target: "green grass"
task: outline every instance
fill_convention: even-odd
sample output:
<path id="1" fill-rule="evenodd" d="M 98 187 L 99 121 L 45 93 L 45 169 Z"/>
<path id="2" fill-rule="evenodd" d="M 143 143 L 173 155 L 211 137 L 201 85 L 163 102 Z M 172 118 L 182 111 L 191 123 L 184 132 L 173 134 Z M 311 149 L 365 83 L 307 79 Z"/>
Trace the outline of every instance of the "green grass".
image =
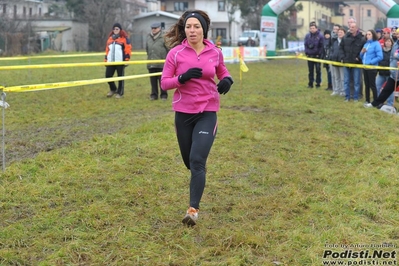
<path id="1" fill-rule="evenodd" d="M 148 78 L 126 81 L 125 99 L 106 99 L 107 84 L 25 93 L 7 93 L 7 101 L 11 106 L 6 112 L 6 170 L 0 177 L 0 265 L 277 265 L 322 265 L 325 244 L 397 244 L 399 239 L 398 222 L 399 195 L 397 173 L 399 157 L 398 117 L 373 109 L 364 109 L 361 103 L 345 103 L 341 97 L 332 97 L 324 90 L 307 89 L 307 69 L 305 61 L 287 60 L 269 60 L 265 62 L 248 64 L 249 72 L 243 74 L 242 85 L 239 80 L 239 65 L 227 65 L 235 80 L 232 90 L 222 97 L 218 134 L 208 160 L 207 182 L 201 206 L 199 224 L 193 228 L 186 228 L 180 223 L 188 204 L 189 173 L 182 163 L 175 135 L 170 101 L 148 101 L 150 91 Z M 6 86 L 97 78 L 104 77 L 105 67 L 3 71 Z M 78 59 L 32 59 L 30 63 L 93 62 L 102 58 L 83 57 Z M 126 70 L 126 75 L 147 73 L 145 65 L 131 65 Z M 6 61 L 2 64 L 16 65 L 22 62 Z M 339 253 L 342 248 L 332 248 Z"/>

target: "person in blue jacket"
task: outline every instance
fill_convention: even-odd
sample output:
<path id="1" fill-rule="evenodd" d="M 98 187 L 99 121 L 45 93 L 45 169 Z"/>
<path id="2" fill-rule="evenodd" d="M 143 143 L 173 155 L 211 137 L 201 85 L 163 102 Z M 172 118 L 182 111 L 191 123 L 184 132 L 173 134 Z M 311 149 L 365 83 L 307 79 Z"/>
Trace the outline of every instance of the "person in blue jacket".
<path id="1" fill-rule="evenodd" d="M 380 109 L 384 104 L 384 103 L 388 98 L 395 90 L 396 86 L 397 86 L 399 77 L 397 67 L 398 67 L 399 59 L 399 45 L 398 41 L 396 41 L 393 46 L 391 50 L 390 59 L 390 67 L 393 69 L 390 69 L 390 76 L 386 82 L 386 83 L 379 95 L 375 100 L 370 103 L 365 103 L 363 107 L 368 108 L 374 107 Z"/>
<path id="2" fill-rule="evenodd" d="M 363 63 L 363 65 L 367 65 L 378 66 L 379 62 L 383 59 L 383 54 L 381 46 L 378 40 L 376 32 L 372 28 L 366 32 L 366 42 L 363 47 L 360 53 L 360 57 Z M 373 100 L 375 100 L 378 96 L 376 87 L 376 83 L 377 69 L 373 68 L 364 68 L 363 73 L 365 88 L 365 93 L 366 103 L 370 103 L 370 89 L 373 94 Z"/>

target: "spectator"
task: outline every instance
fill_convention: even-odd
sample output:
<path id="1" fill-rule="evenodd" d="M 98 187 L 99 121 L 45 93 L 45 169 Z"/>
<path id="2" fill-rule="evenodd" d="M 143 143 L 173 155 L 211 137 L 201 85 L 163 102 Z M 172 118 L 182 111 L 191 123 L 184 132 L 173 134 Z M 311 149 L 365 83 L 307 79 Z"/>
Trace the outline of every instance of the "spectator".
<path id="1" fill-rule="evenodd" d="M 363 47 L 360 53 L 360 57 L 364 65 L 369 65 L 378 66 L 378 64 L 383 58 L 382 49 L 377 39 L 377 35 L 375 31 L 371 29 L 366 32 L 366 42 Z M 369 103 L 370 101 L 370 89 L 373 94 L 373 99 L 374 101 L 377 97 L 376 81 L 377 69 L 364 68 L 363 73 L 365 88 L 365 92 L 366 102 Z"/>
<path id="2" fill-rule="evenodd" d="M 331 38 L 332 42 L 333 40 L 338 38 L 338 30 L 342 27 L 338 24 L 334 24 L 333 29 L 331 33 Z"/>
<path id="3" fill-rule="evenodd" d="M 331 32 L 331 45 L 332 47 L 332 43 L 338 38 L 338 31 L 340 27 L 340 25 L 338 24 L 334 24 L 333 28 Z M 330 74 L 332 85 L 333 88 L 334 80 L 333 82 L 334 78 L 334 74 L 332 70 L 332 66 L 334 65 L 330 65 L 330 72 L 329 72 Z M 331 54 L 331 51 L 330 49 L 330 53 Z M 332 56 L 330 55 L 330 57 Z M 330 59 L 331 61 L 331 57 Z"/>
<path id="4" fill-rule="evenodd" d="M 317 26 L 315 22 L 311 22 L 309 28 L 309 33 L 306 34 L 304 44 L 305 49 L 305 53 L 308 58 L 315 58 L 320 59 L 321 55 L 322 55 L 323 51 L 324 38 Z M 316 88 L 320 88 L 321 78 L 321 63 L 308 60 L 308 88 L 313 88 L 313 83 L 316 82 Z M 314 71 L 316 71 L 316 80 L 314 77 Z"/>
<path id="5" fill-rule="evenodd" d="M 382 48 L 384 46 L 385 40 L 391 38 L 391 29 L 389 28 L 384 28 L 382 31 L 382 37 L 379 41 L 379 42 Z"/>
<path id="6" fill-rule="evenodd" d="M 390 75 L 383 88 L 379 95 L 375 100 L 370 103 L 365 103 L 364 106 L 365 108 L 369 108 L 373 107 L 380 108 L 384 105 L 384 103 L 388 98 L 394 92 L 397 85 L 398 79 L 398 69 L 397 71 L 398 66 L 399 54 L 398 55 L 399 50 L 399 46 L 398 42 L 395 42 L 391 50 L 390 57 L 390 67 L 395 69 L 390 70 Z"/>
<path id="7" fill-rule="evenodd" d="M 350 98 L 353 98 L 354 92 L 355 91 L 354 84 L 353 76 L 351 76 L 350 79 Z M 360 82 L 360 88 L 358 94 L 359 98 L 363 97 L 362 96 L 363 79 L 362 78 L 362 71 L 360 71 L 360 78 L 359 76 Z M 348 27 L 348 31 L 349 30 L 352 24 L 356 24 L 357 22 L 355 18 L 354 17 L 350 17 L 347 22 Z"/>
<path id="8" fill-rule="evenodd" d="M 331 31 L 329 30 L 325 30 L 324 33 L 324 44 L 323 59 L 326 60 L 331 60 L 330 56 L 331 48 Z M 323 67 L 326 68 L 326 71 L 328 83 L 326 90 L 332 90 L 332 84 L 331 69 L 331 65 L 324 62 Z"/>
<path id="9" fill-rule="evenodd" d="M 344 83 L 344 67 L 340 66 L 332 65 L 331 68 L 332 77 L 333 91 L 331 95 L 334 96 L 336 95 L 345 96 Z M 337 62 L 341 62 L 341 60 L 339 56 L 339 47 L 342 40 L 345 35 L 346 31 L 342 26 L 337 32 L 337 38 L 332 40 L 331 53 L 331 60 Z"/>
<path id="10" fill-rule="evenodd" d="M 349 30 L 351 26 L 353 23 L 356 23 L 356 19 L 354 17 L 350 17 L 347 22 L 348 28 Z"/>
<path id="11" fill-rule="evenodd" d="M 394 42 L 398 41 L 397 40 L 397 33 L 398 27 L 394 26 L 392 27 L 391 28 L 391 36 Z"/>
<path id="12" fill-rule="evenodd" d="M 390 56 L 392 48 L 392 47 L 394 43 L 392 39 L 386 39 L 385 42 L 383 49 L 383 58 L 384 59 L 379 62 L 379 66 L 384 67 L 389 67 L 390 63 Z M 390 75 L 390 71 L 389 70 L 379 69 L 378 71 L 378 75 L 376 78 L 376 82 L 377 96 L 379 95 L 382 89 L 383 85 L 388 79 Z M 392 106 L 393 106 L 394 102 L 394 93 L 393 93 L 388 97 L 387 101 L 387 105 Z"/>
<path id="13" fill-rule="evenodd" d="M 362 34 L 359 30 L 356 23 L 352 23 L 348 32 L 344 37 L 340 44 L 339 52 L 340 54 L 341 63 L 357 64 L 361 64 L 360 52 L 365 42 L 365 40 Z M 344 66 L 344 77 L 345 97 L 345 101 L 350 101 L 350 81 L 352 77 L 354 84 L 354 88 L 353 101 L 358 102 L 359 98 L 361 74 L 361 69 L 356 67 L 348 67 Z"/>
<path id="14" fill-rule="evenodd" d="M 247 45 L 251 47 L 254 47 L 255 45 L 255 40 L 254 40 L 250 37 L 248 37 Z"/>
<path id="15" fill-rule="evenodd" d="M 395 101 L 398 101 L 398 91 L 397 93 L 396 88 L 394 94 Z M 399 37 L 399 29 L 398 27 L 395 27 L 396 29 L 395 33 L 396 31 L 396 37 Z M 390 102 L 391 97 L 390 99 L 389 97 L 388 102 Z M 396 42 L 398 41 L 394 41 L 394 43 Z M 393 106 L 393 101 L 392 104 Z"/>
<path id="16" fill-rule="evenodd" d="M 189 207 L 182 221 L 185 225 L 192 226 L 197 222 L 200 203 L 205 186 L 206 172 L 206 162 L 215 138 L 217 130 L 217 113 L 220 107 L 220 94 L 225 94 L 229 91 L 233 81 L 225 65 L 222 51 L 206 39 L 210 25 L 210 19 L 203 10 L 185 11 L 177 22 L 166 34 L 168 46 L 172 48 L 167 55 L 161 81 L 161 86 L 164 91 L 176 88 L 172 102 L 175 113 L 175 130 L 184 164 L 191 172 Z M 219 81 L 217 86 L 214 79 L 216 75 Z"/>
<path id="17" fill-rule="evenodd" d="M 376 29 L 376 32 L 378 41 L 380 41 L 380 40 L 382 37 L 382 30 L 380 29 Z"/>
<path id="18" fill-rule="evenodd" d="M 161 23 L 156 22 L 151 25 L 151 32 L 147 36 L 146 46 L 147 60 L 156 60 L 165 59 L 168 52 L 168 48 L 166 47 L 163 34 L 161 30 Z M 167 91 L 162 90 L 160 87 L 160 83 L 161 76 L 150 76 L 151 91 L 150 98 L 152 100 L 157 100 L 159 93 L 162 100 L 166 100 L 168 96 Z M 162 72 L 164 64 L 162 63 L 151 63 L 147 64 L 148 73 L 153 73 Z"/>
<path id="19" fill-rule="evenodd" d="M 109 35 L 108 39 L 106 43 L 106 49 L 105 62 L 124 62 L 130 60 L 131 50 L 131 43 L 126 32 L 122 29 L 121 24 L 115 23 Z M 124 79 L 117 82 L 119 83 L 117 88 L 114 81 L 108 82 L 110 90 L 107 95 L 107 97 L 111 97 L 116 94 L 116 98 L 121 98 L 124 94 Z M 106 78 L 111 78 L 114 74 L 116 70 L 118 77 L 124 76 L 125 63 L 119 65 L 112 65 L 106 66 L 106 72 L 105 74 Z"/>

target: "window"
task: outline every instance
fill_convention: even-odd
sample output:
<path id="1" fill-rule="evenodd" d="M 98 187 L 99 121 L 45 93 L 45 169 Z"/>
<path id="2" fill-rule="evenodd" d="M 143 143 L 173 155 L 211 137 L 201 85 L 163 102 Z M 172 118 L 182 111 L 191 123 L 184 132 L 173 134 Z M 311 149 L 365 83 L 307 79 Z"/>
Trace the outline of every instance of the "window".
<path id="1" fill-rule="evenodd" d="M 25 18 L 26 14 L 26 7 L 24 5 L 23 10 L 23 15 Z"/>
<path id="2" fill-rule="evenodd" d="M 29 8 L 29 16 L 32 16 L 33 12 L 32 8 Z"/>
<path id="3" fill-rule="evenodd" d="M 216 39 L 219 35 L 222 39 L 226 39 L 227 38 L 227 34 L 226 34 L 227 32 L 225 28 L 216 28 L 215 33 L 216 31 Z"/>
<path id="4" fill-rule="evenodd" d="M 369 8 L 367 11 L 367 17 L 371 17 L 371 10 Z"/>
<path id="5" fill-rule="evenodd" d="M 353 16 L 353 9 L 350 9 L 349 12 L 349 16 Z"/>
<path id="6" fill-rule="evenodd" d="M 6 14 L 7 10 L 7 4 L 3 4 L 3 14 Z"/>
<path id="7" fill-rule="evenodd" d="M 18 6 L 14 5 L 14 17 L 18 16 L 17 15 L 17 7 Z"/>
<path id="8" fill-rule="evenodd" d="M 42 14 L 42 10 L 40 6 L 39 8 L 39 16 L 43 15 Z"/>
<path id="9" fill-rule="evenodd" d="M 188 2 L 175 2 L 174 5 L 174 11 L 184 11 L 188 10 Z"/>
<path id="10" fill-rule="evenodd" d="M 218 1 L 218 11 L 225 11 L 225 1 Z"/>

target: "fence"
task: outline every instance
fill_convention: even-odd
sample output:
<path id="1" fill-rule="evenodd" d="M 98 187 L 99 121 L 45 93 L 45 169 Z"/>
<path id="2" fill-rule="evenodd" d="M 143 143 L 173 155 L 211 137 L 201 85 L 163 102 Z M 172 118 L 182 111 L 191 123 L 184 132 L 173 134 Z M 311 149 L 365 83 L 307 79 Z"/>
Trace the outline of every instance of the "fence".
<path id="1" fill-rule="evenodd" d="M 319 59 L 309 58 L 300 54 L 285 56 L 266 56 L 267 52 L 265 47 L 221 47 L 225 58 L 225 62 L 234 64 L 239 62 L 240 66 L 240 85 L 242 72 L 247 72 L 248 68 L 244 62 L 266 61 L 270 59 L 274 60 L 281 59 L 286 59 L 309 60 L 322 63 L 327 63 L 339 66 L 356 67 L 366 68 L 391 69 L 397 70 L 397 68 L 384 67 L 366 66 L 355 64 L 345 64 L 337 62 L 333 62 Z M 6 101 L 6 93 L 34 91 L 46 90 L 71 87 L 104 83 L 111 81 L 146 78 L 152 76 L 162 75 L 160 71 L 159 73 L 132 75 L 130 76 L 81 80 L 53 83 L 34 84 L 18 86 L 0 87 L 1 92 L 0 108 L 2 108 L 2 114 L 3 120 L 2 129 L 3 139 L 2 148 L 3 162 L 2 161 L 3 171 L 5 171 L 5 147 L 4 143 L 5 135 L 5 110 L 9 105 Z M 52 64 L 30 65 L 0 66 L 0 71 L 5 70 L 31 69 L 36 68 L 42 69 L 49 68 L 87 67 L 94 66 L 117 65 L 122 62 L 113 63 L 97 62 L 91 63 L 76 63 Z M 104 54 L 102 53 L 92 53 L 88 54 L 42 56 L 40 57 L 69 57 L 96 56 Z M 164 62 L 164 60 L 134 60 L 121 63 L 129 65 L 136 64 L 146 64 L 150 62 Z M 27 60 L 31 57 L 10 57 L 8 58 L 0 58 L 0 61 L 5 60 Z M 143 52 L 133 52 L 132 55 L 146 54 Z M 37 55 L 35 58 L 39 58 Z"/>

